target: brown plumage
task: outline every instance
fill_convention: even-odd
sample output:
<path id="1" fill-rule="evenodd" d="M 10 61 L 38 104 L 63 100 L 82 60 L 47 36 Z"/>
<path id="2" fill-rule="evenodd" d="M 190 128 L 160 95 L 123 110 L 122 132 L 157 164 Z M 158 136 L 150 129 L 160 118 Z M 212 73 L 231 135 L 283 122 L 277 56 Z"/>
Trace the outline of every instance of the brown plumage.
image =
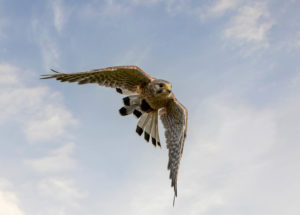
<path id="1" fill-rule="evenodd" d="M 139 120 L 137 125 L 136 132 L 141 136 L 144 132 L 144 137 L 147 142 L 151 141 L 154 146 L 161 146 L 158 129 L 158 111 L 165 130 L 166 143 L 169 153 L 168 169 L 170 170 L 171 185 L 174 189 L 174 198 L 173 205 L 177 194 L 177 182 L 178 172 L 187 130 L 187 110 L 175 97 L 171 90 L 171 84 L 167 81 L 153 78 L 147 74 L 137 66 L 117 66 L 101 69 L 97 69 L 86 72 L 72 73 L 68 74 L 59 72 L 52 70 L 55 74 L 43 75 L 42 79 L 48 79 L 53 78 L 62 82 L 78 82 L 78 84 L 83 84 L 94 83 L 108 87 L 115 88 L 117 92 L 128 96 L 123 99 L 124 106 L 119 111 L 122 116 L 131 114 L 135 115 Z"/>

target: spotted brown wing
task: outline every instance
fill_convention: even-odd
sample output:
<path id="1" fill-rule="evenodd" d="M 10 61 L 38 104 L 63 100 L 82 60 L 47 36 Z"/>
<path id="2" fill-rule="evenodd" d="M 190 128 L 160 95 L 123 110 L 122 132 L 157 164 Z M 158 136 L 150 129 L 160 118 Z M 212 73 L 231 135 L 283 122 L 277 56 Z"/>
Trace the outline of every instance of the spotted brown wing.
<path id="1" fill-rule="evenodd" d="M 167 147 L 169 151 L 169 155 L 168 168 L 170 171 L 171 186 L 174 187 L 174 201 L 177 194 L 177 179 L 179 166 L 183 151 L 184 144 L 186 136 L 187 126 L 187 119 L 188 113 L 186 109 L 175 97 L 167 106 L 160 111 L 161 120 L 165 129 L 165 134 Z"/>
<path id="2" fill-rule="evenodd" d="M 97 69 L 86 72 L 72 73 L 66 74 L 68 73 L 60 73 L 54 70 L 51 70 L 56 74 L 43 75 L 42 79 L 47 79 L 54 78 L 62 82 L 78 82 L 78 84 L 96 83 L 102 86 L 110 87 L 119 89 L 123 89 L 132 92 L 136 92 L 137 88 L 145 85 L 152 81 L 152 77 L 145 73 L 143 70 L 136 66 L 116 66 L 114 67 L 110 67 L 101 69 Z"/>

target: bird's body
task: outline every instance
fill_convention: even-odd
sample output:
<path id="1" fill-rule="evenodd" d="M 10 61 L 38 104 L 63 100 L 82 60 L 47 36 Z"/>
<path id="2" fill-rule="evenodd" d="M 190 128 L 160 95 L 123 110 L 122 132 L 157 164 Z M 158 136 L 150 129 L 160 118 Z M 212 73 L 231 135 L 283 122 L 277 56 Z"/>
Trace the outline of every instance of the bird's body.
<path id="1" fill-rule="evenodd" d="M 59 73 L 53 70 L 52 71 L 56 74 L 46 75 L 41 79 L 54 78 L 63 82 L 78 82 L 79 84 L 96 83 L 102 86 L 115 88 L 117 92 L 126 95 L 123 99 L 124 106 L 119 111 L 122 116 L 132 114 L 139 118 L 136 131 L 141 136 L 144 132 L 144 137 L 147 142 L 151 139 L 153 145 L 161 146 L 158 129 L 158 116 L 159 114 L 165 129 L 165 132 L 167 147 L 169 151 L 169 157 L 168 168 L 170 171 L 170 178 L 172 182 L 172 187 L 174 187 L 174 200 L 177 195 L 177 179 L 179 166 L 183 150 L 184 142 L 186 137 L 187 125 L 187 109 L 179 102 L 171 91 L 171 84 L 167 81 L 153 78 L 144 72 L 143 70 L 136 66 L 119 66 L 115 67 L 111 67 L 93 70 L 87 72 L 73 73 L 68 74 L 64 73 Z"/>

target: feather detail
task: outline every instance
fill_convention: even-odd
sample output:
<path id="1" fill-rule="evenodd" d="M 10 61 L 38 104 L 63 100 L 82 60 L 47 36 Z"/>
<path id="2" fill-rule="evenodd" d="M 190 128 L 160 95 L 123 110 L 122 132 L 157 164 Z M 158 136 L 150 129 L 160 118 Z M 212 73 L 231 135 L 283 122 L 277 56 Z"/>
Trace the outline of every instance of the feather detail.
<path id="1" fill-rule="evenodd" d="M 158 124 L 158 112 L 155 116 L 155 138 L 158 146 L 161 147 L 159 135 Z"/>
<path id="2" fill-rule="evenodd" d="M 158 127 L 156 126 L 158 122 L 157 117 L 158 119 L 158 114 L 159 113 L 155 112 L 154 111 L 153 116 L 151 124 L 151 130 L 152 144 L 156 147 L 158 140 L 156 139 L 157 133 L 158 132 L 156 128 Z"/>
<path id="3" fill-rule="evenodd" d="M 141 117 L 138 123 L 136 130 L 137 133 L 141 136 L 144 131 L 144 138 L 148 143 L 149 141 L 151 136 L 151 141 L 154 146 L 158 145 L 159 146 L 161 147 L 159 138 L 158 123 L 158 112 L 156 111 L 154 112 L 147 113 L 143 112 Z"/>
<path id="4" fill-rule="evenodd" d="M 136 95 L 131 95 L 133 96 L 128 96 L 123 98 L 123 102 L 125 106 L 140 105 L 141 101 L 140 97 Z"/>
<path id="5" fill-rule="evenodd" d="M 137 106 L 135 105 L 131 105 L 133 106 L 125 106 L 120 109 L 119 112 L 122 116 L 125 116 L 133 113 Z"/>
<path id="6" fill-rule="evenodd" d="M 149 142 L 149 138 L 150 138 L 151 131 L 153 120 L 153 114 L 152 112 L 147 115 L 149 115 L 149 119 L 146 124 L 145 129 L 145 138 L 147 142 Z"/>
<path id="7" fill-rule="evenodd" d="M 139 121 L 138 122 L 138 126 L 144 130 L 145 126 L 146 126 L 149 119 L 150 119 L 150 115 L 147 113 L 143 113 Z"/>

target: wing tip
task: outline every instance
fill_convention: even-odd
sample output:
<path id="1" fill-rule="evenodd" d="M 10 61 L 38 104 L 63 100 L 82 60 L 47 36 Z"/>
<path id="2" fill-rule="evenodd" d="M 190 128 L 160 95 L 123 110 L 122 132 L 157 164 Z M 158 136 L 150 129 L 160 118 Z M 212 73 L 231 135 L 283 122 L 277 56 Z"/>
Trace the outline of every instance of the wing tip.
<path id="1" fill-rule="evenodd" d="M 130 98 L 128 97 L 124 97 L 123 100 L 123 104 L 126 106 L 130 106 Z"/>
<path id="2" fill-rule="evenodd" d="M 119 109 L 119 113 L 123 116 L 129 115 L 127 113 L 127 109 L 125 107 L 121 107 L 123 108 Z"/>
<path id="3" fill-rule="evenodd" d="M 123 92 L 121 88 L 116 88 L 116 91 L 121 94 L 123 94 Z"/>
<path id="4" fill-rule="evenodd" d="M 53 69 L 50 69 L 51 71 L 55 73 L 59 73 L 59 72 Z"/>
<path id="5" fill-rule="evenodd" d="M 137 134 L 140 136 L 142 135 L 143 131 L 143 129 L 141 127 L 137 126 L 136 129 Z"/>
<path id="6" fill-rule="evenodd" d="M 176 181 L 174 187 L 173 185 L 174 189 L 174 193 L 173 204 L 173 208 L 175 204 L 175 200 L 177 196 L 177 186 Z"/>
<path id="7" fill-rule="evenodd" d="M 55 74 L 43 74 L 40 76 L 43 76 L 39 78 L 41 79 L 46 79 L 55 78 Z M 57 74 L 61 74 L 61 73 L 53 69 L 50 69 L 51 72 L 52 70 L 52 72 Z"/>
<path id="8" fill-rule="evenodd" d="M 148 143 L 150 139 L 150 136 L 146 131 L 144 134 L 144 138 Z"/>
<path id="9" fill-rule="evenodd" d="M 137 116 L 135 117 L 140 118 L 142 114 L 141 112 L 135 109 L 133 112 L 134 116 Z"/>

